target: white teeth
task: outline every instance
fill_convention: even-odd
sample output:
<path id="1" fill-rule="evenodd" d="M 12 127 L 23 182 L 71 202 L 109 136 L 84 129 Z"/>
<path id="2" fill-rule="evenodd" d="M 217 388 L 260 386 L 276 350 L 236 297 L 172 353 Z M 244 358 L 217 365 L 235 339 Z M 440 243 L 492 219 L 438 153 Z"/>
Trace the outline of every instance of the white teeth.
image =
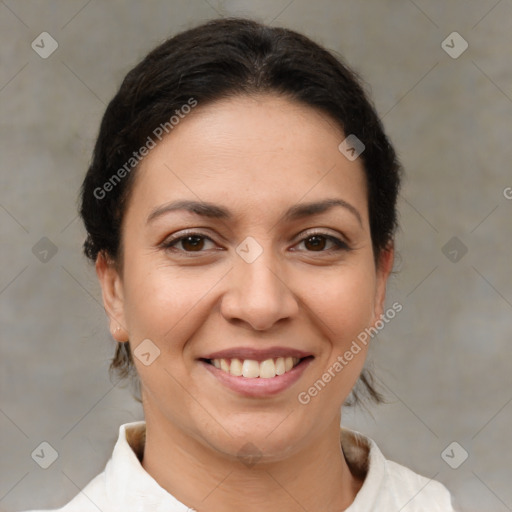
<path id="1" fill-rule="evenodd" d="M 244 360 L 242 366 L 242 373 L 243 377 L 252 378 L 260 377 L 259 376 L 260 370 L 258 362 L 254 360 Z"/>
<path id="2" fill-rule="evenodd" d="M 240 360 L 235 358 L 231 360 L 230 369 L 230 373 L 233 375 L 237 376 L 241 376 L 243 371 L 242 368 L 242 364 Z"/>
<path id="3" fill-rule="evenodd" d="M 277 357 L 275 365 L 276 375 L 280 375 L 284 374 L 286 370 L 285 367 L 285 359 L 282 357 Z"/>
<path id="4" fill-rule="evenodd" d="M 262 361 L 259 366 L 259 377 L 262 378 L 271 378 L 276 376 L 276 370 L 275 365 L 273 359 L 269 359 Z"/>
<path id="5" fill-rule="evenodd" d="M 281 375 L 291 370 L 300 360 L 299 358 L 287 357 L 279 357 L 275 359 L 268 359 L 261 362 L 248 359 L 244 360 L 236 359 L 214 359 L 210 361 L 215 367 L 225 372 L 235 376 L 242 376 L 246 378 L 272 378 L 276 376 Z"/>
<path id="6" fill-rule="evenodd" d="M 226 359 L 220 359 L 220 367 L 222 371 L 230 373 L 230 366 Z"/>

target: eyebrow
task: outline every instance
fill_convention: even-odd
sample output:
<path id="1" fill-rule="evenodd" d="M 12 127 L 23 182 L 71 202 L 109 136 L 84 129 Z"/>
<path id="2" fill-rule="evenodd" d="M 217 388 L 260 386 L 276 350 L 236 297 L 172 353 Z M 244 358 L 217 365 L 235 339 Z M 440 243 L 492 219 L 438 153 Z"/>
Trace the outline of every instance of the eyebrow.
<path id="1" fill-rule="evenodd" d="M 161 216 L 170 212 L 179 211 L 187 211 L 194 214 L 205 217 L 228 220 L 233 218 L 233 214 L 227 209 L 223 207 L 209 202 L 189 200 L 177 200 L 160 206 L 154 209 L 148 217 L 146 223 L 149 223 Z M 341 207 L 352 213 L 357 219 L 362 227 L 362 218 L 358 210 L 351 204 L 339 198 L 329 198 L 324 200 L 313 202 L 297 204 L 289 208 L 285 213 L 283 217 L 284 221 L 290 221 L 299 220 L 309 216 L 323 213 L 328 211 L 335 207 Z"/>

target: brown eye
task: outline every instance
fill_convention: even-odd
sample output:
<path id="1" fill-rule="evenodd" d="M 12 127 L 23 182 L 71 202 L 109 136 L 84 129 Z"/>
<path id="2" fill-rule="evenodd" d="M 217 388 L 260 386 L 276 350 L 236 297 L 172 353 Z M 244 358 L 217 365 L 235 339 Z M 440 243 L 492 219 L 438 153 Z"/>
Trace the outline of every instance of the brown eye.
<path id="1" fill-rule="evenodd" d="M 191 233 L 169 239 L 160 245 L 163 248 L 178 253 L 196 253 L 205 252 L 211 247 L 207 247 L 209 242 L 214 249 L 215 244 L 211 238 L 201 233 Z"/>
<path id="2" fill-rule="evenodd" d="M 183 248 L 187 251 L 200 251 L 204 246 L 204 237 L 196 235 L 193 235 L 184 237 L 180 240 Z"/>
<path id="3" fill-rule="evenodd" d="M 307 252 L 320 252 L 318 253 L 343 250 L 348 251 L 351 249 L 346 242 L 332 235 L 321 233 L 314 233 L 308 235 L 301 240 L 298 245 L 303 244 Z"/>
<path id="4" fill-rule="evenodd" d="M 325 248 L 326 242 L 326 238 L 320 235 L 309 236 L 304 242 L 305 243 L 305 247 L 309 250 L 317 251 L 321 251 Z"/>

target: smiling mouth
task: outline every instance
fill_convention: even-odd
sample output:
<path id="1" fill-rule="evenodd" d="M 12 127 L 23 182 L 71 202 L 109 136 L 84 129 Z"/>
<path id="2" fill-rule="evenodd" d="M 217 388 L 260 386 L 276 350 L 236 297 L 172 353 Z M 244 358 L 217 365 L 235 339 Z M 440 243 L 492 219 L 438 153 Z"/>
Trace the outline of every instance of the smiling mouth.
<path id="1" fill-rule="evenodd" d="M 235 358 L 229 359 L 224 358 L 218 359 L 201 359 L 205 362 L 213 366 L 221 371 L 234 376 L 252 379 L 258 378 L 267 379 L 282 375 L 289 372 L 295 367 L 303 361 L 307 359 L 312 359 L 312 356 L 302 358 L 294 357 L 284 357 L 270 358 L 262 361 L 258 361 L 249 359 L 239 359 Z"/>

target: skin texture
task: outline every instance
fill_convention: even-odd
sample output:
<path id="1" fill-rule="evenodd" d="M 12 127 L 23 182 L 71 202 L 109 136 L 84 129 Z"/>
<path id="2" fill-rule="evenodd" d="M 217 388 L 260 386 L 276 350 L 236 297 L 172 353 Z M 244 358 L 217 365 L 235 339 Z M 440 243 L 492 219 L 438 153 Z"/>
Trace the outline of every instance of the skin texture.
<path id="1" fill-rule="evenodd" d="M 299 404 L 297 394 L 308 389 L 350 346 L 359 333 L 376 322 L 383 311 L 386 282 L 393 263 L 393 247 L 383 253 L 376 267 L 369 226 L 366 184 L 361 160 L 349 161 L 337 148 L 345 136 L 328 115 L 278 96 L 264 95 L 249 97 L 236 97 L 196 108 L 142 161 L 122 225 L 123 253 L 122 267 L 99 255 L 96 266 L 113 335 L 120 342 L 128 340 L 133 351 L 144 339 L 150 339 L 161 352 L 149 367 L 134 358 L 141 381 L 147 433 L 143 467 L 163 487 L 188 506 L 200 511 L 264 510 L 269 511 L 340 511 L 349 506 L 363 483 L 351 474 L 340 448 L 341 407 L 360 374 L 368 350 L 364 347 L 308 405 Z M 227 388 L 205 368 L 198 358 L 233 346 L 264 348 L 280 345 L 305 351 L 315 356 L 298 381 L 278 395 L 263 398 L 245 397 Z M 146 222 L 153 209 L 177 199 L 209 201 L 231 210 L 233 219 L 206 218 L 184 211 L 169 212 Z M 361 220 L 347 208 L 339 207 L 298 220 L 284 221 L 283 214 L 290 206 L 329 198 L 343 199 L 357 210 Z M 192 228 L 208 237 L 198 251 L 190 243 L 178 242 L 173 250 L 160 245 L 171 237 Z M 246 263 L 235 250 L 248 235 L 254 238 L 264 251 L 253 263 Z M 346 242 L 351 250 L 339 249 L 326 238 L 315 245 L 306 230 L 326 233 Z M 236 455 L 247 442 L 262 457 L 250 468 Z"/>

